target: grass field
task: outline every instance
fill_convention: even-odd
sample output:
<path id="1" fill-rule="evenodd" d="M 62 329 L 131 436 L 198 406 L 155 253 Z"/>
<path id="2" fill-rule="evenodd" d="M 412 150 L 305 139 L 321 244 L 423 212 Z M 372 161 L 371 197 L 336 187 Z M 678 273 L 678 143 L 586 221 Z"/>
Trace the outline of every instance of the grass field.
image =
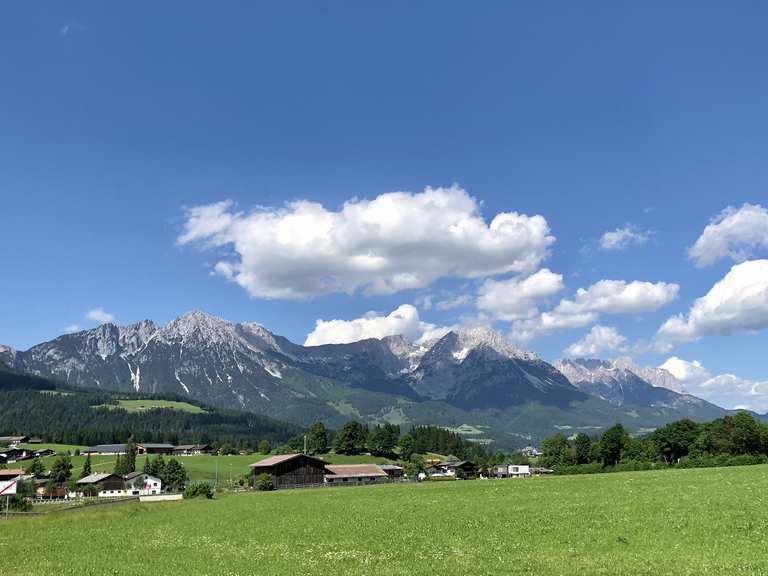
<path id="1" fill-rule="evenodd" d="M 347 574 L 423 575 L 512 574 L 551 575 L 768 575 L 768 465 L 738 468 L 679 470 L 545 478 L 394 485 L 234 494 L 215 499 L 158 504 L 134 504 L 11 520 L 0 529 L 0 547 L 5 572 L 17 575 L 141 575 L 183 573 L 187 575 L 332 575 Z"/>
<path id="2" fill-rule="evenodd" d="M 202 413 L 206 411 L 201 408 L 185 402 L 162 400 L 143 399 L 133 400 L 122 399 L 118 401 L 118 405 L 103 405 L 108 408 L 115 408 L 119 407 L 124 409 L 129 412 L 136 412 L 160 408 L 168 408 L 193 413 Z"/>
<path id="3" fill-rule="evenodd" d="M 58 444 L 44 443 L 39 444 L 23 444 L 19 447 L 33 450 L 52 449 L 58 453 L 63 452 L 67 452 L 74 453 L 75 450 L 84 450 L 88 446 L 78 445 Z"/>

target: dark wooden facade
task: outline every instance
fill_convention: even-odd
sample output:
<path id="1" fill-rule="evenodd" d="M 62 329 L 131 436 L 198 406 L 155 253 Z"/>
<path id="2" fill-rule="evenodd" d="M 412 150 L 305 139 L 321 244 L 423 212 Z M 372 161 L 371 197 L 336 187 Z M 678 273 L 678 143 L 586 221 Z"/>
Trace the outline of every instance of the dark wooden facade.
<path id="1" fill-rule="evenodd" d="M 302 454 L 271 457 L 261 462 L 251 465 L 253 472 L 253 481 L 255 485 L 259 475 L 265 473 L 270 475 L 275 489 L 304 487 L 323 484 L 324 480 L 326 462 L 318 458 Z"/>

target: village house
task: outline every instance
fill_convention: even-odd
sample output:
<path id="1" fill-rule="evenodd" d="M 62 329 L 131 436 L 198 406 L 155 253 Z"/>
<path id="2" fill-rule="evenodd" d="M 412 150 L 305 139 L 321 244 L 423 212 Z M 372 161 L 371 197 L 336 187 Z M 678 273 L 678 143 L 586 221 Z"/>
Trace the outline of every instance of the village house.
<path id="1" fill-rule="evenodd" d="M 124 495 L 125 491 L 125 481 L 123 477 L 119 475 L 111 473 L 95 473 L 81 479 L 76 482 L 78 492 L 82 492 L 86 486 L 92 486 L 96 488 L 98 497 L 118 497 Z"/>
<path id="2" fill-rule="evenodd" d="M 136 443 L 136 453 L 140 455 L 148 454 L 159 455 L 169 455 L 173 454 L 175 446 L 171 444 L 155 443 Z"/>
<path id="3" fill-rule="evenodd" d="M 387 475 L 390 480 L 394 480 L 399 479 L 404 477 L 404 468 L 393 464 L 383 464 L 379 466 Z"/>
<path id="4" fill-rule="evenodd" d="M 255 487 L 258 476 L 262 474 L 268 474 L 271 478 L 274 489 L 287 488 L 292 488 L 323 485 L 327 462 L 319 458 L 303 454 L 287 454 L 269 457 L 256 463 L 249 465 L 253 472 L 253 482 Z"/>
<path id="5" fill-rule="evenodd" d="M 15 448 L 10 448 L 0 453 L 0 464 L 8 464 L 30 459 L 35 457 L 34 451 L 29 449 Z"/>
<path id="6" fill-rule="evenodd" d="M 20 469 L 0 469 L 0 482 L 4 482 L 13 480 L 17 479 L 21 477 L 25 474 L 25 470 L 18 468 Z"/>
<path id="7" fill-rule="evenodd" d="M 143 472 L 133 472 L 124 476 L 127 495 L 138 496 L 144 496 L 160 494 L 162 491 L 162 483 L 160 479 L 156 477 Z"/>
<path id="8" fill-rule="evenodd" d="M 530 477 L 531 473 L 529 465 L 509 464 L 507 465 L 501 465 L 496 467 L 496 476 L 500 478 L 517 478 Z"/>
<path id="9" fill-rule="evenodd" d="M 542 453 L 536 448 L 532 446 L 527 446 L 521 450 L 522 455 L 526 456 L 527 457 L 538 457 L 542 455 Z"/>
<path id="10" fill-rule="evenodd" d="M 381 480 L 387 480 L 388 474 L 375 464 L 352 464 L 350 465 L 326 465 L 326 473 L 324 477 L 324 481 L 329 484 L 368 484 L 375 483 Z"/>
<path id="11" fill-rule="evenodd" d="M 0 446 L 7 446 L 10 448 L 16 447 L 19 444 L 26 443 L 30 440 L 28 436 L 2 436 L 0 439 Z"/>
<path id="12" fill-rule="evenodd" d="M 34 457 L 37 458 L 42 458 L 56 455 L 56 451 L 52 449 L 42 449 L 40 450 L 36 450 L 34 453 Z"/>
<path id="13" fill-rule="evenodd" d="M 208 454 L 212 453 L 212 447 L 206 444 L 202 445 L 198 444 L 190 444 L 186 445 L 178 445 L 173 448 L 173 455 L 180 456 L 186 456 Z"/>
<path id="14" fill-rule="evenodd" d="M 439 462 L 432 467 L 432 471 L 430 475 L 438 477 L 443 476 L 473 478 L 477 475 L 477 468 L 472 462 L 466 461 L 460 461 L 447 461 Z"/>

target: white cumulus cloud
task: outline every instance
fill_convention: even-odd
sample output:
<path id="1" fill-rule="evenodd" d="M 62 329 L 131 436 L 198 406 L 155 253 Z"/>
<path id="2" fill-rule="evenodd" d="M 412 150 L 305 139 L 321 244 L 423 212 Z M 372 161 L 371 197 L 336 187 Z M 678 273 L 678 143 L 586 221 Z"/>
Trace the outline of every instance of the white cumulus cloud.
<path id="1" fill-rule="evenodd" d="M 106 311 L 101 307 L 100 307 L 89 310 L 86 314 L 86 319 L 102 324 L 105 323 L 110 323 L 114 321 L 114 316 Z"/>
<path id="2" fill-rule="evenodd" d="M 689 252 L 690 258 L 700 267 L 710 265 L 723 258 L 729 258 L 735 261 L 742 261 L 751 257 L 756 249 L 768 249 L 768 209 L 760 205 L 745 204 L 739 209 L 731 207 L 726 208 L 706 227 Z"/>
<path id="3" fill-rule="evenodd" d="M 687 361 L 673 355 L 658 367 L 666 370 L 676 378 L 684 383 L 696 381 L 702 381 L 707 379 L 711 376 L 708 370 L 702 366 L 700 362 L 696 360 L 692 361 Z"/>
<path id="4" fill-rule="evenodd" d="M 507 321 L 513 321 L 532 317 L 538 313 L 538 303 L 542 300 L 550 297 L 564 289 L 564 285 L 562 275 L 554 273 L 547 269 L 542 269 L 524 279 L 516 278 L 498 281 L 487 279 L 478 291 L 477 308 L 490 314 L 497 319 Z"/>
<path id="5" fill-rule="evenodd" d="M 403 335 L 414 341 L 430 339 L 444 335 L 451 328 L 442 328 L 435 325 L 421 321 L 418 310 L 410 304 L 403 304 L 385 317 L 371 312 L 362 317 L 351 320 L 342 320 L 338 319 L 328 320 L 317 319 L 315 328 L 307 337 L 304 344 L 310 346 L 326 344 L 349 343 L 370 338 L 380 339 L 392 335 Z"/>
<path id="6" fill-rule="evenodd" d="M 727 335 L 740 332 L 763 330 L 768 327 L 768 260 L 754 260 L 734 265 L 725 277 L 716 283 L 706 295 L 696 300 L 686 315 L 681 314 L 670 318 L 660 327 L 657 337 L 666 342 L 688 342 L 710 335 Z"/>
<path id="7" fill-rule="evenodd" d="M 616 328 L 607 326 L 596 325 L 591 328 L 590 332 L 580 340 L 571 344 L 565 351 L 566 355 L 572 357 L 599 357 L 602 353 L 611 352 L 624 351 L 623 345 L 627 339 L 620 334 Z"/>
<path id="8" fill-rule="evenodd" d="M 630 225 L 610 231 L 605 232 L 600 239 L 600 246 L 603 250 L 610 251 L 620 251 L 634 245 L 641 245 L 646 243 L 649 237 L 649 233 L 639 229 L 631 225 Z"/>
<path id="9" fill-rule="evenodd" d="M 560 330 L 587 326 L 597 321 L 602 314 L 633 314 L 657 310 L 677 298 L 680 286 L 674 283 L 612 280 L 603 279 L 586 288 L 579 288 L 572 299 L 563 299 L 553 310 L 542 313 L 534 318 L 517 321 L 512 325 L 511 338 L 517 341 L 524 342 L 542 334 Z"/>
<path id="10" fill-rule="evenodd" d="M 231 249 L 231 257 L 219 261 L 214 268 L 217 273 L 242 286 L 252 297 L 297 299 L 337 292 L 352 293 L 361 290 L 371 294 L 391 294 L 405 289 L 422 288 L 442 277 L 477 278 L 508 273 L 529 273 L 537 269 L 555 240 L 544 217 L 510 212 L 497 213 L 488 224 L 481 214 L 478 202 L 463 189 L 455 186 L 448 188 L 428 188 L 420 193 L 396 192 L 383 194 L 371 200 L 351 199 L 337 211 L 330 210 L 318 203 L 306 201 L 291 202 L 282 208 L 262 208 L 247 213 L 235 211 L 233 203 L 228 201 L 187 209 L 183 233 L 176 240 L 181 245 L 200 241 L 204 246 Z"/>

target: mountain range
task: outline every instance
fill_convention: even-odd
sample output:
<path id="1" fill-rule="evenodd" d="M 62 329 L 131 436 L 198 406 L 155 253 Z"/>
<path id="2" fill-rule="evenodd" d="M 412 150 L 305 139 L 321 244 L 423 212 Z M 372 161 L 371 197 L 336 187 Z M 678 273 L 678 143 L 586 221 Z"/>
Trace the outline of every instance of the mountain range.
<path id="1" fill-rule="evenodd" d="M 665 370 L 635 366 L 630 360 L 562 360 L 552 365 L 532 354 L 515 348 L 502 335 L 484 328 L 458 329 L 430 342 L 414 343 L 399 335 L 350 343 L 303 347 L 254 323 L 234 323 L 193 310 L 161 327 L 148 319 L 128 326 L 105 324 L 93 329 L 64 335 L 21 352 L 0 345 L 0 362 L 26 373 L 53 378 L 77 386 L 129 392 L 182 394 L 211 405 L 246 410 L 302 425 L 321 420 L 334 427 L 353 417 L 369 423 L 434 424 L 454 428 L 482 442 L 494 441 L 504 449 L 528 444 L 556 431 L 595 431 L 619 421 L 638 432 L 684 417 L 706 420 L 726 415 L 728 411 L 685 393 L 681 383 Z"/>

